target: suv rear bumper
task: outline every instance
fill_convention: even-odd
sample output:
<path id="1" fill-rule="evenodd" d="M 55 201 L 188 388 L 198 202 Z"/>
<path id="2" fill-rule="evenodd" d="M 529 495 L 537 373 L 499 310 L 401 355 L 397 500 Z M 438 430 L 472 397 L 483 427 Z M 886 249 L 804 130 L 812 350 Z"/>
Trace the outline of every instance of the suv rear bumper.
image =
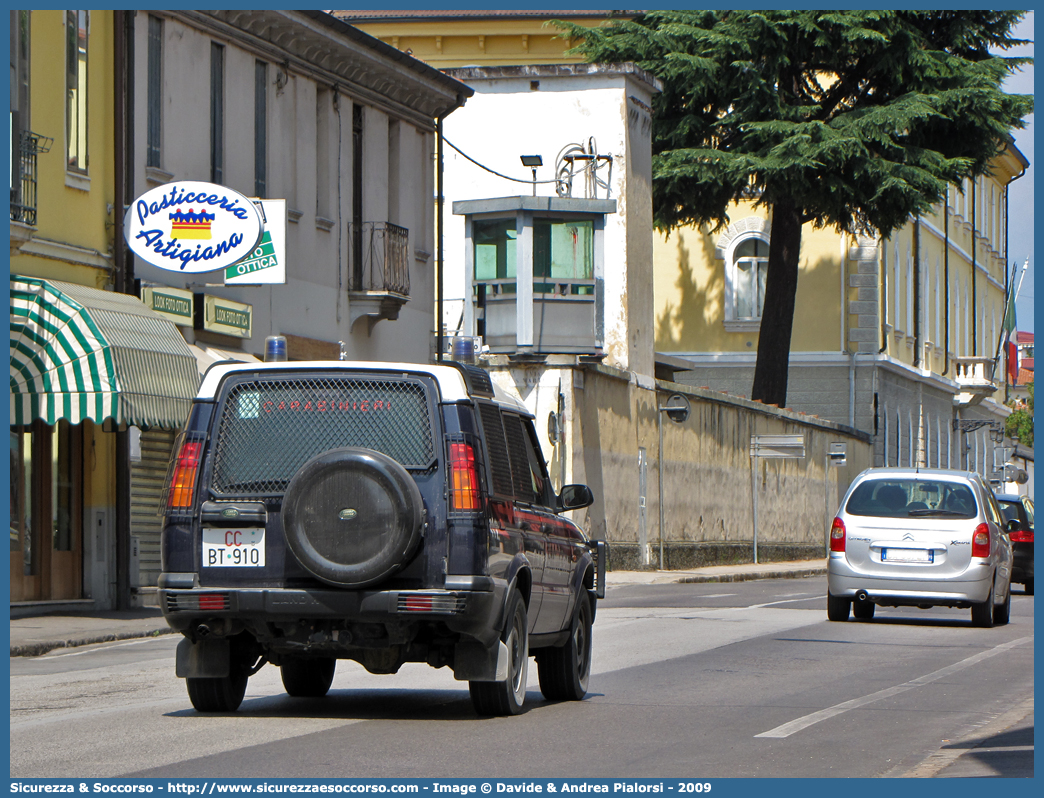
<path id="1" fill-rule="evenodd" d="M 413 622 L 441 622 L 451 631 L 490 645 L 496 637 L 496 622 L 503 604 L 506 587 L 493 582 L 491 590 L 477 591 L 431 589 L 411 590 L 361 590 L 201 587 L 185 589 L 161 588 L 159 592 L 160 605 L 166 621 L 176 631 L 191 635 L 195 626 L 209 619 L 243 620 L 249 626 L 265 622 L 334 621 L 403 625 Z"/>

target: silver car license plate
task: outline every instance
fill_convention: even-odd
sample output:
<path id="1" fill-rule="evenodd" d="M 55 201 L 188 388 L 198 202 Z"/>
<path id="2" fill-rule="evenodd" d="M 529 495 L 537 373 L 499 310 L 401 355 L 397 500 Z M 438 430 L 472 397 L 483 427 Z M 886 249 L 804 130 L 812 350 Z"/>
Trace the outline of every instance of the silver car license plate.
<path id="1" fill-rule="evenodd" d="M 883 548 L 881 558 L 883 562 L 934 563 L 934 550 L 899 548 Z"/>
<path id="2" fill-rule="evenodd" d="M 265 541 L 263 528 L 203 528 L 202 533 L 202 563 L 204 567 L 263 567 L 265 563 Z"/>

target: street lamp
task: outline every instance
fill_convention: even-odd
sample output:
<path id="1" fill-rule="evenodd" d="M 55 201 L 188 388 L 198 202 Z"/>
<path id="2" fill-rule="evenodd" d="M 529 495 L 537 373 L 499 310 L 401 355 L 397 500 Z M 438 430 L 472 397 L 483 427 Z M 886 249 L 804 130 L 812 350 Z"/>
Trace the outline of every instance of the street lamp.
<path id="1" fill-rule="evenodd" d="M 533 196 L 536 196 L 536 168 L 542 166 L 542 157 L 539 155 L 522 155 L 520 158 L 523 165 L 532 168 L 533 184 Z"/>
<path id="2" fill-rule="evenodd" d="M 662 420 L 664 413 L 674 422 L 680 424 L 687 420 L 690 410 L 689 401 L 680 394 L 675 394 L 670 397 L 665 405 L 659 406 L 657 415 L 659 440 L 658 453 L 659 527 L 659 569 L 664 570 L 664 532 L 665 520 L 663 466 L 663 427 Z"/>

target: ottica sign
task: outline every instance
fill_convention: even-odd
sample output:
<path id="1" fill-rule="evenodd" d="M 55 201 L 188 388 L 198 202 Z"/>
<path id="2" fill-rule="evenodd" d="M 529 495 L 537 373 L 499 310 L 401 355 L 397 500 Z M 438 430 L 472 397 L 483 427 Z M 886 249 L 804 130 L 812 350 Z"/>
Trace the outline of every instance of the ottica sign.
<path id="1" fill-rule="evenodd" d="M 144 260 L 161 269 L 183 273 L 198 273 L 224 269 L 249 255 L 257 248 L 263 229 L 262 220 L 255 205 L 244 196 L 223 186 L 203 182 L 181 181 L 164 185 L 143 194 L 130 206 L 125 218 L 125 238 L 132 251 Z"/>

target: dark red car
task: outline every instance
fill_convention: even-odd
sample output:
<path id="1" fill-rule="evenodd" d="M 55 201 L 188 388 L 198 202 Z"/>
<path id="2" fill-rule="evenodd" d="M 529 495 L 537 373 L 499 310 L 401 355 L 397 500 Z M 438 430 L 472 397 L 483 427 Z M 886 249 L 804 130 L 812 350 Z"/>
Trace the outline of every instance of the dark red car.
<path id="1" fill-rule="evenodd" d="M 1034 595 L 1034 525 L 1033 502 L 1029 497 L 1012 494 L 995 494 L 1007 526 L 1007 530 L 1012 543 L 1014 555 L 1012 581 L 1024 585 L 1026 594 Z"/>

